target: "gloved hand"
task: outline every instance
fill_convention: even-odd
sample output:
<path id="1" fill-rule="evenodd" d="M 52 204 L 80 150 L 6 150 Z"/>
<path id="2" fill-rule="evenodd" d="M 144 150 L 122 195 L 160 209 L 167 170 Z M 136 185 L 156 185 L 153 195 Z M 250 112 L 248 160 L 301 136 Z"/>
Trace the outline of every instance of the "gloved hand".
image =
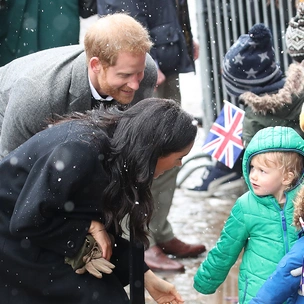
<path id="1" fill-rule="evenodd" d="M 102 252 L 94 238 L 89 234 L 88 234 L 84 243 L 82 247 L 74 258 L 65 257 L 65 263 L 69 264 L 77 274 L 82 274 L 87 271 L 93 275 L 98 278 L 102 278 L 102 274 L 101 272 L 109 274 L 112 273 L 112 269 L 116 267 L 111 263 L 102 257 Z"/>
<path id="2" fill-rule="evenodd" d="M 83 262 L 83 257 L 89 253 L 92 249 L 94 245 L 95 241 L 95 239 L 91 236 L 93 235 L 88 234 L 86 237 L 84 244 L 82 246 L 76 255 L 71 258 L 72 257 L 65 257 L 65 263 L 71 265 L 71 266 L 73 269 L 74 270 L 78 269 L 84 266 L 85 264 L 84 260 Z"/>
<path id="3" fill-rule="evenodd" d="M 91 274 L 98 278 L 102 278 L 102 273 L 104 273 L 108 274 L 112 273 L 112 269 L 116 267 L 114 265 L 102 257 L 102 252 L 97 243 L 96 241 L 91 251 L 83 257 L 83 260 L 85 264 L 84 266 L 80 268 L 75 271 L 77 274 L 82 274 L 86 272 L 87 271 Z"/>
<path id="4" fill-rule="evenodd" d="M 302 267 L 300 267 L 295 269 L 294 269 L 290 271 L 290 274 L 295 277 L 298 276 L 300 276 L 302 273 Z"/>
<path id="5" fill-rule="evenodd" d="M 301 276 L 302 274 L 302 267 L 300 267 L 295 269 L 294 269 L 290 271 L 290 274 L 295 277 L 297 276 Z M 302 296 L 303 296 L 303 287 L 301 283 L 300 289 L 299 287 L 298 292 L 298 294 Z M 301 282 L 302 283 L 302 279 Z"/>

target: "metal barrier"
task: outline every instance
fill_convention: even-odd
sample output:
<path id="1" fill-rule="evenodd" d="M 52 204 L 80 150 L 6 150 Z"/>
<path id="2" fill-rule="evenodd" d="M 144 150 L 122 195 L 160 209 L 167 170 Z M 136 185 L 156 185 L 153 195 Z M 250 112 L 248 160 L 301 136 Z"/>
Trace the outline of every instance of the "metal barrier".
<path id="1" fill-rule="evenodd" d="M 223 99 L 227 100 L 238 106 L 243 107 L 238 102 L 237 98 L 233 98 L 228 95 L 223 84 L 221 74 L 223 57 L 232 44 L 238 39 L 241 34 L 247 34 L 251 27 L 256 23 L 263 23 L 270 28 L 273 36 L 273 42 L 276 60 L 280 65 L 284 74 L 292 60 L 286 52 L 285 37 L 286 28 L 290 19 L 296 14 L 296 0 L 196 0 L 197 23 L 198 29 L 198 37 L 200 45 L 200 52 L 199 56 L 200 60 L 202 100 L 203 115 L 202 120 L 204 131 L 207 134 L 213 123 L 223 107 Z M 180 188 L 183 182 L 196 170 L 209 165 L 215 165 L 212 159 L 207 153 L 198 153 L 187 160 L 182 166 L 177 178 L 177 188 Z M 197 159 L 201 159 L 201 164 L 195 167 L 187 167 L 186 165 L 191 161 Z M 304 0 L 299 0 L 300 2 L 304 2 Z"/>
<path id="2" fill-rule="evenodd" d="M 196 0 L 198 35 L 200 46 L 200 65 L 202 84 L 201 82 L 203 116 L 202 118 L 205 132 L 208 132 L 212 124 L 222 108 L 224 99 L 228 100 L 234 104 L 238 105 L 237 99 L 229 97 L 222 82 L 221 73 L 223 57 L 232 44 L 236 41 L 241 34 L 247 34 L 251 27 L 256 23 L 263 23 L 270 28 L 272 33 L 276 59 L 280 63 L 283 73 L 292 61 L 286 51 L 285 40 L 285 33 L 289 20 L 296 14 L 296 4 L 295 0 Z"/>

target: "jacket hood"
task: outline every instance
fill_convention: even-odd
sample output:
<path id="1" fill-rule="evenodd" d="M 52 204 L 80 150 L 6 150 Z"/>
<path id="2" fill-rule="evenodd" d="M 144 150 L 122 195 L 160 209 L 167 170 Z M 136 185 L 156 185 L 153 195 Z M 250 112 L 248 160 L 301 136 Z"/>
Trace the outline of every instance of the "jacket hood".
<path id="1" fill-rule="evenodd" d="M 254 112 L 258 112 L 264 115 L 268 112 L 274 113 L 282 108 L 284 105 L 292 103 L 292 96 L 295 95 L 299 96 L 304 93 L 304 60 L 300 64 L 296 63 L 292 63 L 289 67 L 287 72 L 287 76 L 285 79 L 285 83 L 283 87 L 275 94 L 257 95 L 251 92 L 247 92 L 240 95 L 240 102 L 247 106 L 250 106 Z"/>
<path id="2" fill-rule="evenodd" d="M 244 178 L 251 192 L 254 193 L 249 180 L 250 164 L 252 157 L 256 155 L 261 153 L 278 151 L 295 152 L 300 154 L 304 157 L 304 141 L 300 135 L 294 130 L 292 128 L 280 126 L 274 127 L 269 127 L 262 129 L 256 133 L 245 150 L 242 165 Z M 302 173 L 302 177 L 298 181 L 302 181 L 304 175 Z M 288 191 L 291 191 L 294 187 L 293 188 Z"/>

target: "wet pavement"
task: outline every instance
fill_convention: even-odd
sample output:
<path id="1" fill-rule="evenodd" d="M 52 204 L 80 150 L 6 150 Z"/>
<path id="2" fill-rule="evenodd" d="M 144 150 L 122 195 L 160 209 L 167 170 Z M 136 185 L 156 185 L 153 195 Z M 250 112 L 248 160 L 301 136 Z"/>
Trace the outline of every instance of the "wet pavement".
<path id="1" fill-rule="evenodd" d="M 184 194 L 183 190 L 177 190 L 172 208 L 170 212 L 170 221 L 174 229 L 175 235 L 182 240 L 189 243 L 202 243 L 206 245 L 207 251 L 213 247 L 219 235 L 221 229 L 234 201 L 232 199 L 214 198 L 203 199 L 190 197 Z M 177 259 L 185 265 L 185 273 L 159 272 L 156 274 L 174 284 L 186 303 L 193 304 L 199 303 L 218 304 L 237 303 L 229 300 L 237 295 L 237 274 L 238 270 L 236 266 L 232 269 L 226 280 L 214 295 L 203 295 L 199 293 L 192 287 L 193 283 L 193 278 L 200 264 L 206 256 L 205 252 L 197 258 Z M 147 294 L 146 303 L 155 303 Z"/>
<path id="2" fill-rule="evenodd" d="M 216 193 L 216 196 L 206 198 L 202 197 L 199 193 L 195 195 L 191 194 L 187 188 L 191 188 L 195 185 L 199 183 L 202 169 L 200 168 L 193 172 L 181 185 L 181 187 L 176 189 L 171 210 L 170 208 L 169 220 L 173 227 L 175 235 L 180 239 L 188 243 L 201 243 L 205 244 L 207 248 L 207 252 L 215 245 L 225 221 L 229 215 L 231 209 L 237 197 L 242 193 L 243 189 L 234 189 L 229 192 L 221 193 Z M 176 259 L 185 265 L 185 272 L 181 273 L 175 272 L 157 272 L 156 274 L 166 280 L 174 284 L 186 303 L 191 304 L 226 304 L 237 303 L 237 285 L 238 267 L 240 260 L 234 265 L 225 281 L 213 295 L 203 295 L 197 292 L 193 287 L 193 278 L 199 266 L 206 256 L 206 252 L 195 258 Z M 202 129 L 200 129 L 197 141 L 189 156 L 191 157 L 199 153 L 204 134 Z M 179 173 L 181 175 L 191 169 L 201 164 L 202 160 L 191 160 Z M 146 304 L 155 303 L 155 301 L 146 293 Z"/>

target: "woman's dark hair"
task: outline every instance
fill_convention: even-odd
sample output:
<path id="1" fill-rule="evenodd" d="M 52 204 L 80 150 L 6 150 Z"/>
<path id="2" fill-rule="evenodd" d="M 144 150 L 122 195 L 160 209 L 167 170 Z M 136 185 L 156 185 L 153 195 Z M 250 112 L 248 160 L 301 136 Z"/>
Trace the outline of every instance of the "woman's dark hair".
<path id="1" fill-rule="evenodd" d="M 115 212 L 118 220 L 123 218 L 125 214 L 129 213 L 130 226 L 131 232 L 139 240 L 148 245 L 147 232 L 147 228 L 153 212 L 154 206 L 153 200 L 150 189 L 153 179 L 154 173 L 158 158 L 167 156 L 172 153 L 179 152 L 183 150 L 193 142 L 197 133 L 197 127 L 193 122 L 193 117 L 181 109 L 181 108 L 175 101 L 171 100 L 155 98 L 149 98 L 141 101 L 134 105 L 124 112 L 117 126 L 112 139 L 112 152 L 113 158 L 111 161 L 111 181 L 105 193 L 105 201 L 109 211 L 113 208 L 113 202 L 117 197 L 117 192 L 120 201 L 117 202 L 119 207 Z"/>
<path id="2" fill-rule="evenodd" d="M 197 128 L 192 116 L 187 113 L 173 100 L 154 98 L 149 98 L 141 101 L 124 111 L 120 111 L 114 108 L 94 110 L 85 114 L 75 113 L 69 116 L 69 119 L 80 119 L 84 122 L 100 129 L 100 134 L 107 134 L 110 138 L 110 155 L 104 161 L 110 176 L 109 183 L 102 196 L 106 228 L 115 223 L 116 232 L 121 234 L 121 221 L 129 213 L 130 231 L 137 240 L 142 242 L 147 246 L 149 242 L 147 236 L 149 223 L 153 213 L 154 204 L 150 188 L 152 184 L 158 157 L 165 157 L 173 153 L 180 152 L 194 141 L 197 133 Z M 94 132 L 97 140 L 99 136 L 98 132 Z"/>

